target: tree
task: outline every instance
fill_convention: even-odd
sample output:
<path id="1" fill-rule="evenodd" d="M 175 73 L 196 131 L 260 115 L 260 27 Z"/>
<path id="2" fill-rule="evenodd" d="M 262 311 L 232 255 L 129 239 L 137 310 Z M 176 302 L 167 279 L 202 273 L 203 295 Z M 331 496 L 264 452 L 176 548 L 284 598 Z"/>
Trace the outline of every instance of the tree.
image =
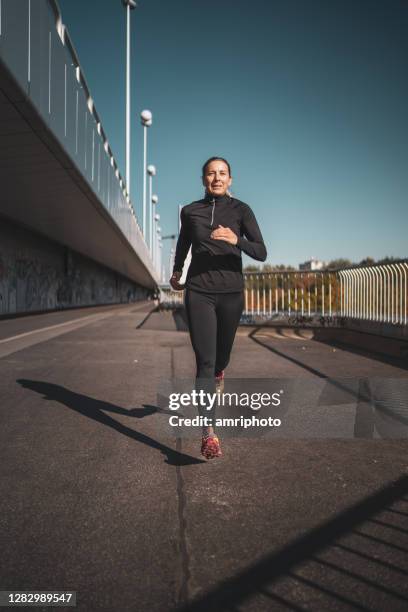
<path id="1" fill-rule="evenodd" d="M 276 265 L 273 267 L 273 271 L 297 271 L 295 270 L 297 269 L 292 266 L 287 265 L 283 264 L 278 264 L 280 265 Z"/>
<path id="2" fill-rule="evenodd" d="M 345 268 L 354 265 L 349 259 L 343 258 L 340 258 L 332 260 L 330 262 L 323 267 L 323 269 L 328 270 L 326 269 L 341 268 Z"/>
<path id="3" fill-rule="evenodd" d="M 378 264 L 385 264 L 400 260 L 402 258 L 390 256 L 385 256 L 385 257 L 377 261 Z"/>
<path id="4" fill-rule="evenodd" d="M 360 261 L 359 265 L 371 265 L 375 264 L 375 259 L 374 259 L 371 257 L 367 257 Z"/>
<path id="5" fill-rule="evenodd" d="M 251 264 L 246 266 L 245 266 L 243 270 L 245 272 L 260 272 L 260 267 L 256 265 Z"/>

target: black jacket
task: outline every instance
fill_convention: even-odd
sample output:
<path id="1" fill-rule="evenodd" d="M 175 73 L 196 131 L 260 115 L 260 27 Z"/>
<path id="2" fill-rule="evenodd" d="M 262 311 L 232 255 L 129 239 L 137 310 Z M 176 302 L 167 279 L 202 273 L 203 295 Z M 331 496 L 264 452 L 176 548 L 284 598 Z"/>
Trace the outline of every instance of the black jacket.
<path id="1" fill-rule="evenodd" d="M 173 272 L 182 270 L 185 258 L 192 244 L 192 260 L 187 274 L 186 287 L 196 291 L 222 293 L 240 291 L 244 288 L 242 270 L 241 250 L 253 258 L 260 261 L 265 261 L 267 253 L 262 236 L 253 212 L 249 206 L 240 200 L 226 195 L 218 197 L 208 196 L 185 206 L 181 209 L 181 227 L 176 249 Z M 238 243 L 234 245 L 222 240 L 216 240 L 209 237 L 211 233 L 219 225 L 230 228 L 238 237 Z"/>

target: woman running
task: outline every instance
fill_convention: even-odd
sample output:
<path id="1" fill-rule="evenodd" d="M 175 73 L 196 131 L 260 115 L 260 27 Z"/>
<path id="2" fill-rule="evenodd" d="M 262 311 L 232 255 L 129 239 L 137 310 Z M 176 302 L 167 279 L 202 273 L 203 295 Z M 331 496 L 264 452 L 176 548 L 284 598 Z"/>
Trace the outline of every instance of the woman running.
<path id="1" fill-rule="evenodd" d="M 212 157 L 205 162 L 202 169 L 202 179 L 205 190 L 205 197 L 181 208 L 181 227 L 176 249 L 174 266 L 170 284 L 176 290 L 185 290 L 185 305 L 190 337 L 196 360 L 196 389 L 204 389 L 211 393 L 223 391 L 224 371 L 229 362 L 234 339 L 244 306 L 244 287 L 241 251 L 260 261 L 265 261 L 267 253 L 254 213 L 248 205 L 230 195 L 228 190 L 232 182 L 231 169 L 228 161 L 220 157 Z M 203 428 L 201 454 L 208 459 L 221 456 L 220 443 L 213 426 Z M 183 266 L 191 244 L 192 257 L 185 285 L 180 284 Z M 199 414 L 208 417 L 208 413 L 202 405 Z M 216 422 L 212 410 L 212 423 Z"/>

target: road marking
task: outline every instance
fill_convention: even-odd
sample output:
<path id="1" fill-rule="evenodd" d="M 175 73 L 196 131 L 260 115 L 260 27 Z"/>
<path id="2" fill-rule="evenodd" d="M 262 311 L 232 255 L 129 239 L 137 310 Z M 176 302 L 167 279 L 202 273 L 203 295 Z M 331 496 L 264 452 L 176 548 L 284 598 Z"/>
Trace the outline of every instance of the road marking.
<path id="1" fill-rule="evenodd" d="M 0 340 L 0 344 L 18 339 L 29 336 L 33 334 L 39 333 L 53 329 L 59 328 L 65 326 L 82 321 L 91 319 L 100 318 L 102 313 L 88 316 L 77 319 L 71 320 L 67 322 L 54 325 L 43 328 L 38 329 L 23 333 L 15 336 Z"/>
<path id="2" fill-rule="evenodd" d="M 275 330 L 265 334 L 256 333 L 254 336 L 256 338 L 279 339 L 279 340 L 284 339 L 307 341 L 312 338 L 305 336 L 299 336 L 292 332 L 284 329 L 279 329 L 279 332 L 275 331 Z"/>
<path id="3" fill-rule="evenodd" d="M 86 320 L 90 320 L 99 318 L 104 315 L 119 313 L 122 314 L 130 314 L 127 308 L 125 313 L 122 312 L 122 309 L 117 308 L 110 310 L 106 310 L 100 313 L 95 313 L 92 315 L 75 319 L 62 323 L 53 325 L 23 333 L 7 338 L 0 340 L 0 344 L 18 339 L 29 336 L 33 334 L 51 330 L 68 325 L 75 323 L 81 322 Z M 135 311 L 138 311 L 147 304 L 143 303 L 136 307 Z M 128 304 L 129 307 L 134 308 L 135 303 L 131 303 L 133 304 Z M 57 310 L 56 312 L 46 313 L 47 314 L 57 314 Z M 59 310 L 58 313 L 62 313 Z"/>
<path id="4" fill-rule="evenodd" d="M 297 336 L 296 334 L 291 331 L 287 330 L 285 330 L 282 334 L 282 335 L 284 338 L 297 340 L 304 341 L 306 340 L 306 338 Z"/>

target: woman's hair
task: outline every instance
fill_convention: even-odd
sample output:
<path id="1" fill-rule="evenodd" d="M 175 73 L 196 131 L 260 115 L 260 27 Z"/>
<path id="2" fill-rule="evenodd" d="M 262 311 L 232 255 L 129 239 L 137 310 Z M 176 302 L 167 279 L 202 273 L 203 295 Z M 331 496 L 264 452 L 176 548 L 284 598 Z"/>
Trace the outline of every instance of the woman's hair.
<path id="1" fill-rule="evenodd" d="M 203 164 L 202 169 L 202 176 L 204 176 L 206 169 L 206 168 L 210 162 L 218 160 L 222 161 L 227 165 L 229 173 L 229 176 L 233 176 L 231 174 L 231 169 L 230 165 L 228 161 L 222 157 L 215 156 L 210 158 Z"/>

